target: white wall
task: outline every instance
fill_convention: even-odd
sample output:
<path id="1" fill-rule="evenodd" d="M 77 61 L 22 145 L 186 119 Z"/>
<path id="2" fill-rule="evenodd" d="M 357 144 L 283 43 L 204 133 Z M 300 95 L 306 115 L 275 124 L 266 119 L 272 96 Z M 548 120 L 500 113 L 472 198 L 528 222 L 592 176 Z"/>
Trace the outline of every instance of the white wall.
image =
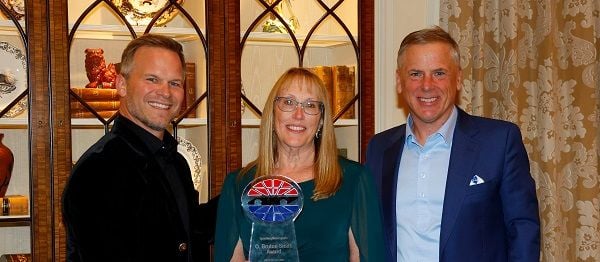
<path id="1" fill-rule="evenodd" d="M 375 92 L 376 96 L 375 101 L 375 133 L 391 128 L 406 121 L 406 113 L 399 103 L 399 98 L 396 92 L 395 85 L 396 53 L 403 38 L 409 33 L 416 30 L 438 24 L 439 16 L 439 0 L 375 0 Z"/>

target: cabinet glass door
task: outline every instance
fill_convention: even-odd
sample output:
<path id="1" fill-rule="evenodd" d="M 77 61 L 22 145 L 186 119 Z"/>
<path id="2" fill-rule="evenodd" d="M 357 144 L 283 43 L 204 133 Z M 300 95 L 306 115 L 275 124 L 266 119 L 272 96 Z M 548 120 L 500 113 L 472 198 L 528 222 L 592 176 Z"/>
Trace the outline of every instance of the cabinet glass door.
<path id="1" fill-rule="evenodd" d="M 279 76 L 291 67 L 301 67 L 312 68 L 322 79 L 329 90 L 336 129 L 336 138 L 340 154 L 354 160 L 359 161 L 359 130 L 358 111 L 360 86 L 358 81 L 359 73 L 358 18 L 360 17 L 357 0 L 240 0 L 241 62 L 242 132 L 243 150 L 242 161 L 244 165 L 256 158 L 257 154 L 260 117 L 265 103 L 274 101 L 265 101 L 272 87 Z"/>
<path id="2" fill-rule="evenodd" d="M 23 1 L 11 1 L 1 0 L 0 5 L 0 143 L 0 214 L 0 256 L 0 260 L 12 254 L 31 254 L 31 243 L 30 234 L 31 228 L 30 209 L 31 205 L 29 143 L 29 121 L 28 98 L 29 91 L 28 80 L 28 70 L 26 52 L 27 44 L 25 22 L 25 9 Z M 12 155 L 13 161 L 8 161 L 9 155 Z M 12 163 L 12 169 L 7 165 Z"/>
<path id="3" fill-rule="evenodd" d="M 113 0 L 98 1 L 87 0 L 68 0 L 70 75 L 70 86 L 72 137 L 72 159 L 74 164 L 85 151 L 111 128 L 119 103 L 111 76 L 117 72 L 121 54 L 126 45 L 133 39 L 147 33 L 166 35 L 183 44 L 186 61 L 186 79 L 185 84 L 186 94 L 185 105 L 177 118 L 173 120 L 170 131 L 180 141 L 178 150 L 188 161 L 196 188 L 200 193 L 199 201 L 203 202 L 208 200 L 208 150 L 209 146 L 208 133 L 209 114 L 208 103 L 208 59 L 207 52 L 205 2 L 197 0 L 157 1 Z M 98 74 L 93 72 L 105 72 Z"/>

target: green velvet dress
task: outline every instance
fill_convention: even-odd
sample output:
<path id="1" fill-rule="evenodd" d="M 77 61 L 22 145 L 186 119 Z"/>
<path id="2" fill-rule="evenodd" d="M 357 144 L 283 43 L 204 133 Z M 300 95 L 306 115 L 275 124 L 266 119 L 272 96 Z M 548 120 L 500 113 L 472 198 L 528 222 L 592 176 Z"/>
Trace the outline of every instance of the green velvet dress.
<path id="1" fill-rule="evenodd" d="M 361 261 L 384 261 L 384 252 L 382 224 L 379 201 L 377 197 L 376 189 L 369 173 L 363 166 L 355 162 L 340 158 L 340 162 L 343 173 L 342 185 L 336 194 L 326 199 L 316 201 L 310 200 L 315 186 L 313 180 L 299 183 L 304 195 L 304 208 L 294 223 L 300 261 L 349 261 L 349 243 L 348 232 L 351 228 L 355 239 L 359 248 Z M 237 172 L 231 173 L 225 178 L 218 208 L 215 248 L 215 262 L 229 261 L 237 242 L 241 238 L 246 258 L 248 258 L 250 235 L 252 224 L 243 212 L 240 199 L 243 189 L 254 177 L 254 169 L 248 174 L 240 178 Z"/>

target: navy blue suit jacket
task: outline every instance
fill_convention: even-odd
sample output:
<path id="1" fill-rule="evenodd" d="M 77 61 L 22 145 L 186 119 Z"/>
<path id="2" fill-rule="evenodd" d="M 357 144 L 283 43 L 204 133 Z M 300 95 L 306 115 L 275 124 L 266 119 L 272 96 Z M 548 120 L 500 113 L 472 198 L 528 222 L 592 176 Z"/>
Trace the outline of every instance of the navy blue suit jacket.
<path id="1" fill-rule="evenodd" d="M 518 127 L 508 122 L 472 116 L 459 109 L 449 163 L 442 216 L 439 249 L 441 261 L 539 261 L 540 249 L 540 234 L 538 205 L 534 181 L 530 174 L 528 158 Z M 396 193 L 398 168 L 403 150 L 406 128 L 405 124 L 375 135 L 369 143 L 366 163 L 374 177 L 382 202 L 387 261 L 396 261 Z M 469 186 L 471 180 L 474 175 L 481 177 L 485 182 L 479 185 Z"/>

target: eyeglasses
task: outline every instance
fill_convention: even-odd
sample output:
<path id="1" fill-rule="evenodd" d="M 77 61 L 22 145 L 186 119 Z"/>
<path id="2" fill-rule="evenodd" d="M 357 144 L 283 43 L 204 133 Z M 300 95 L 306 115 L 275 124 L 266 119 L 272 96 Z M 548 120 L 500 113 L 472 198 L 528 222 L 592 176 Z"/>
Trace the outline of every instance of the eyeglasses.
<path id="1" fill-rule="evenodd" d="M 290 112 L 295 110 L 300 105 L 305 113 L 309 115 L 317 115 L 323 112 L 324 106 L 322 102 L 317 101 L 307 100 L 303 102 L 299 102 L 291 97 L 276 97 L 275 102 L 280 110 L 284 112 Z"/>

